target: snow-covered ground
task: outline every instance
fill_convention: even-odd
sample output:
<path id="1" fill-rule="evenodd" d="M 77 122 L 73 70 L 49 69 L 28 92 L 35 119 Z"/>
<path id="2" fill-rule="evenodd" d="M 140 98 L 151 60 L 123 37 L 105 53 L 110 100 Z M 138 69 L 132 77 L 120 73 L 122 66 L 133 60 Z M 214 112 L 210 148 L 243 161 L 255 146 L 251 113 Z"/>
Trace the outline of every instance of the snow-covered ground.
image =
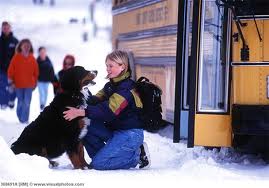
<path id="1" fill-rule="evenodd" d="M 23 129 L 27 125 L 18 123 L 15 110 L 6 109 L 0 111 L 0 179 L 1 187 L 14 187 L 19 186 L 38 187 L 90 187 L 94 186 L 103 187 L 132 187 L 145 186 L 156 187 L 172 186 L 176 187 L 189 186 L 225 187 L 230 186 L 267 187 L 269 182 L 269 167 L 258 157 L 250 155 L 240 155 L 236 153 L 231 149 L 224 148 L 219 151 L 215 150 L 206 150 L 202 147 L 188 148 L 184 142 L 177 144 L 173 143 L 171 138 L 173 127 L 168 127 L 162 131 L 162 136 L 145 132 L 145 139 L 149 146 L 152 165 L 150 169 L 144 170 L 135 169 L 125 170 L 106 171 L 86 170 L 74 170 L 65 154 L 56 160 L 61 164 L 57 169 L 49 169 L 47 160 L 41 157 L 22 154 L 15 156 L 9 148 L 11 143 L 18 137 Z M 30 38 L 36 50 L 41 44 L 47 47 L 49 56 L 52 60 L 56 71 L 61 69 L 63 57 L 68 53 L 74 54 L 76 58 L 76 64 L 81 65 L 88 69 L 95 69 L 99 71 L 98 77 L 96 79 L 97 84 L 89 89 L 94 93 L 100 89 L 106 81 L 104 78 L 106 73 L 104 63 L 104 59 L 107 53 L 111 51 L 110 37 L 106 31 L 100 31 L 95 38 L 89 35 L 89 42 L 83 42 L 82 38 L 82 34 L 85 30 L 91 33 L 92 29 L 90 24 L 83 25 L 81 21 L 83 17 L 87 17 L 89 0 L 56 0 L 56 6 L 52 8 L 48 4 L 48 0 L 44 6 L 33 5 L 31 0 L 0 0 L 0 21 L 6 20 L 10 21 L 13 27 L 14 33 L 19 39 L 26 38 Z M 30 116 L 30 120 L 34 120 L 39 115 L 39 106 L 38 91 L 35 89 L 32 99 Z M 110 17 L 108 12 L 106 16 L 100 11 L 98 17 L 100 22 Z M 69 22 L 70 18 L 77 18 L 80 22 L 71 24 Z M 50 85 L 49 94 L 49 102 L 53 96 L 52 88 Z M 86 156 L 87 161 L 91 160 Z"/>

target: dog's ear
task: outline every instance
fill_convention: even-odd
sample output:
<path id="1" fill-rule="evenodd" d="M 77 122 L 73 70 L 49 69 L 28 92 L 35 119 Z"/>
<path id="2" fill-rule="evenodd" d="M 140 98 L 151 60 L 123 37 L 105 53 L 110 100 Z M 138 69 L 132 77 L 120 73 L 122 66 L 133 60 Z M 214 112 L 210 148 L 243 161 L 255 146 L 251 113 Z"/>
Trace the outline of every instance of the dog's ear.
<path id="1" fill-rule="evenodd" d="M 66 70 L 63 75 L 61 80 L 60 81 L 61 86 L 64 91 L 74 92 L 75 91 L 79 91 L 80 89 L 79 80 L 77 78 L 76 69 L 71 68 L 67 70 Z"/>

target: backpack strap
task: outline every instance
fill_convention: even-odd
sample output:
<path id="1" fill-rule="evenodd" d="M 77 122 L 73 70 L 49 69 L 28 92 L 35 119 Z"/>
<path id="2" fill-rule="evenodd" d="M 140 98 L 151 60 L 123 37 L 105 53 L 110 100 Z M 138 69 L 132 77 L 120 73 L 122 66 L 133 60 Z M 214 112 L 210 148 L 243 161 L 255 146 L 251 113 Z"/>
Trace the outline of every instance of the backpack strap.
<path id="1" fill-rule="evenodd" d="M 143 77 L 141 77 L 136 81 L 139 82 L 143 82 L 144 81 L 149 82 L 149 79 L 145 77 L 141 76 Z"/>

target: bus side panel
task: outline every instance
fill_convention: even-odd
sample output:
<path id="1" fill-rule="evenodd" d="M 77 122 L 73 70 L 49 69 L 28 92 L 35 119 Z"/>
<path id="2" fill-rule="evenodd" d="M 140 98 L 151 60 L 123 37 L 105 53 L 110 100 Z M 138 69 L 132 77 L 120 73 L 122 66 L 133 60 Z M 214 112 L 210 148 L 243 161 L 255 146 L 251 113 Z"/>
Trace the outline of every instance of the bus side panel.
<path id="1" fill-rule="evenodd" d="M 230 147 L 231 145 L 232 136 L 231 131 L 232 133 L 231 124 L 231 117 L 230 115 L 200 114 L 196 114 L 195 116 L 194 145 L 206 146 L 219 147 Z M 222 116 L 224 117 L 219 117 Z"/>
<path id="2" fill-rule="evenodd" d="M 142 39 L 127 41 L 123 41 L 119 42 L 118 47 L 119 49 L 123 49 L 131 51 L 135 54 L 136 57 L 155 57 L 172 56 L 176 57 L 176 45 L 177 39 L 176 35 L 170 35 L 166 36 L 156 37 Z M 163 65 L 167 64 L 166 62 L 162 62 Z"/>
<path id="3" fill-rule="evenodd" d="M 264 20 L 263 31 L 263 37 L 262 35 L 263 43 L 263 53 L 264 61 L 269 61 L 269 20 Z"/>
<path id="4" fill-rule="evenodd" d="M 166 93 L 164 94 L 166 111 L 165 116 L 166 116 L 166 120 L 171 121 L 169 122 L 174 122 L 174 113 L 175 95 L 174 97 L 175 86 L 176 70 L 174 66 L 166 66 L 165 72 L 166 76 L 165 74 Z"/>
<path id="5" fill-rule="evenodd" d="M 259 62 L 263 61 L 263 42 L 259 40 L 258 33 L 257 35 L 257 30 L 255 24 L 253 20 L 243 20 L 242 22 L 248 24 L 245 26 L 240 28 L 242 28 L 243 35 L 249 48 L 249 61 L 252 62 Z M 241 60 L 240 54 L 242 46 L 242 41 L 239 36 L 238 40 L 240 41 L 235 41 L 237 40 L 233 39 L 233 56 L 232 58 L 234 62 L 240 62 Z M 261 33 L 262 37 L 264 36 L 263 31 L 263 25 L 264 21 L 262 20 L 257 20 L 257 24 L 258 28 Z M 238 33 L 235 23 L 233 23 L 233 34 Z"/>
<path id="6" fill-rule="evenodd" d="M 119 34 L 126 33 L 141 31 L 145 30 L 150 29 L 158 28 L 171 25 L 176 25 L 177 23 L 177 15 L 178 1 L 172 0 L 167 0 L 159 3 L 155 3 L 155 4 L 136 9 L 126 12 L 114 15 L 113 16 L 113 26 L 112 35 L 113 47 L 117 46 L 116 45 L 116 40 Z"/>
<path id="7" fill-rule="evenodd" d="M 234 98 L 233 101 L 234 104 L 263 105 L 269 104 L 269 101 L 267 97 L 267 76 L 269 76 L 269 67 L 267 66 L 234 66 L 233 69 L 233 84 L 234 88 L 233 93 Z"/>
<path id="8" fill-rule="evenodd" d="M 155 4 L 143 7 L 138 9 L 130 10 L 130 11 L 115 15 L 113 17 L 113 30 L 116 33 L 127 33 L 135 31 L 140 31 L 148 29 L 156 28 L 170 25 L 174 25 L 177 24 L 177 13 L 178 1 L 170 0 L 166 0 Z"/>

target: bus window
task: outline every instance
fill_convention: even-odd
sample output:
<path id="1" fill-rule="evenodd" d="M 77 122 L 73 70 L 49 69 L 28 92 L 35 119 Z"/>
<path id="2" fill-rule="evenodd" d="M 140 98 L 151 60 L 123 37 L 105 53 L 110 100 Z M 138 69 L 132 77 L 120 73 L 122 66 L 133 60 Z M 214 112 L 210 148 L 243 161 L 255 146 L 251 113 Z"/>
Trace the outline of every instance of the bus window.
<path id="1" fill-rule="evenodd" d="M 228 60 L 228 53 L 224 53 L 229 50 L 223 49 L 223 43 L 226 43 L 225 39 L 227 38 L 228 33 L 226 27 L 224 27 L 226 16 L 224 19 L 224 8 L 216 6 L 215 0 L 206 0 L 203 4 L 203 10 L 201 24 L 201 32 L 200 36 L 201 38 L 200 51 L 199 74 L 198 99 L 198 112 L 222 112 L 220 113 L 227 112 L 228 106 Z"/>

